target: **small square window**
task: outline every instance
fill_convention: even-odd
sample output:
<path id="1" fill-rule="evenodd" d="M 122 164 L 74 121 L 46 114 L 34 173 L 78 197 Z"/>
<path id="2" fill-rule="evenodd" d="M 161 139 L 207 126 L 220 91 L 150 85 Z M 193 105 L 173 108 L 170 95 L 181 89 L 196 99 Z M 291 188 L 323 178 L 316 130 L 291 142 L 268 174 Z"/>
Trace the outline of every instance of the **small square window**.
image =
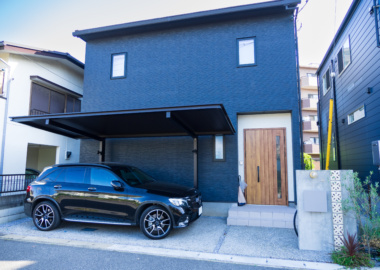
<path id="1" fill-rule="evenodd" d="M 214 138 L 214 161 L 225 161 L 224 143 L 224 136 L 222 135 L 215 135 Z"/>
<path id="2" fill-rule="evenodd" d="M 239 39 L 237 40 L 238 54 L 238 66 L 249 66 L 256 65 L 255 48 L 255 39 L 256 38 L 253 37 L 249 38 L 245 38 Z"/>
<path id="3" fill-rule="evenodd" d="M 118 53 L 116 54 L 112 54 L 111 63 L 111 79 L 117 79 L 126 78 L 126 74 L 127 58 L 127 53 Z"/>

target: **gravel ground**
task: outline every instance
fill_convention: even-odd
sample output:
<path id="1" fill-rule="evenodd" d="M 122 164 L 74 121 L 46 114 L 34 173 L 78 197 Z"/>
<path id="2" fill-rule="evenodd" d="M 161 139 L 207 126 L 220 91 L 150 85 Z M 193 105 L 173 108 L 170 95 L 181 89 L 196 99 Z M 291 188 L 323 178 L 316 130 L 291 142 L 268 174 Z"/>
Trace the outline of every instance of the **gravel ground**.
<path id="1" fill-rule="evenodd" d="M 31 218 L 26 218 L 0 225 L 0 235 L 13 234 L 17 235 L 43 237 L 43 238 L 66 239 L 79 241 L 142 246 L 151 247 L 193 251 L 259 257 L 322 262 L 331 262 L 328 252 L 306 251 L 299 250 L 297 237 L 292 229 L 265 228 L 255 227 L 227 226 L 225 218 L 203 216 L 186 228 L 180 229 L 174 229 L 168 237 L 164 239 L 156 241 L 146 238 L 139 229 L 138 227 L 102 225 L 68 222 L 63 222 L 57 229 L 47 232 L 39 231 L 34 225 Z"/>

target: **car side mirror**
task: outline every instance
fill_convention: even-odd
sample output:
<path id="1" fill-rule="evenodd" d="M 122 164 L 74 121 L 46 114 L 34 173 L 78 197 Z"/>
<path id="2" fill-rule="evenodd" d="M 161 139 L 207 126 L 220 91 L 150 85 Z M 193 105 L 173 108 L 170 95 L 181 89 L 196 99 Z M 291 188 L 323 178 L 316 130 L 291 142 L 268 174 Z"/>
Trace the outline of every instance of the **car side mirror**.
<path id="1" fill-rule="evenodd" d="M 123 187 L 120 181 L 114 180 L 115 181 L 111 181 L 111 183 L 112 187 L 116 190 L 122 190 L 123 188 Z"/>

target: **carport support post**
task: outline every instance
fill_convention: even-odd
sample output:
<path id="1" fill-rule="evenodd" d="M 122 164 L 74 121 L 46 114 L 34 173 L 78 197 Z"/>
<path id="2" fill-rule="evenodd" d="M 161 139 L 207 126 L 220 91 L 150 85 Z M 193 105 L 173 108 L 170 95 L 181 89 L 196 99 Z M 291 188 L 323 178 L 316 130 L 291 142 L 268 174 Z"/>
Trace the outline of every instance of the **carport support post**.
<path id="1" fill-rule="evenodd" d="M 198 188 L 198 141 L 197 137 L 193 137 L 193 149 L 194 167 L 194 187 L 197 188 Z"/>
<path id="2" fill-rule="evenodd" d="M 98 150 L 99 158 L 99 162 L 105 162 L 105 158 L 106 142 L 105 144 L 106 139 L 102 139 L 99 143 L 99 152 Z"/>

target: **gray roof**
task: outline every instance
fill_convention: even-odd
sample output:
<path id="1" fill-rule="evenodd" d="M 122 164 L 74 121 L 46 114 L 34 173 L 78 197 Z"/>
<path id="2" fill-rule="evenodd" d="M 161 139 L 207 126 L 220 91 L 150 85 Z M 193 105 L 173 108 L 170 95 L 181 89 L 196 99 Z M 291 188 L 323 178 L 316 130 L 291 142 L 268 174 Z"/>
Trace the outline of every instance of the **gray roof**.
<path id="1" fill-rule="evenodd" d="M 83 30 L 76 30 L 72 35 L 80 38 L 85 41 L 116 36 L 159 30 L 177 27 L 227 20 L 252 16 L 262 15 L 279 12 L 295 7 L 302 1 L 300 0 L 272 0 L 249 5 L 237 6 L 213 10 L 199 12 L 180 15 L 154 19 L 127 23 L 96 28 Z"/>

